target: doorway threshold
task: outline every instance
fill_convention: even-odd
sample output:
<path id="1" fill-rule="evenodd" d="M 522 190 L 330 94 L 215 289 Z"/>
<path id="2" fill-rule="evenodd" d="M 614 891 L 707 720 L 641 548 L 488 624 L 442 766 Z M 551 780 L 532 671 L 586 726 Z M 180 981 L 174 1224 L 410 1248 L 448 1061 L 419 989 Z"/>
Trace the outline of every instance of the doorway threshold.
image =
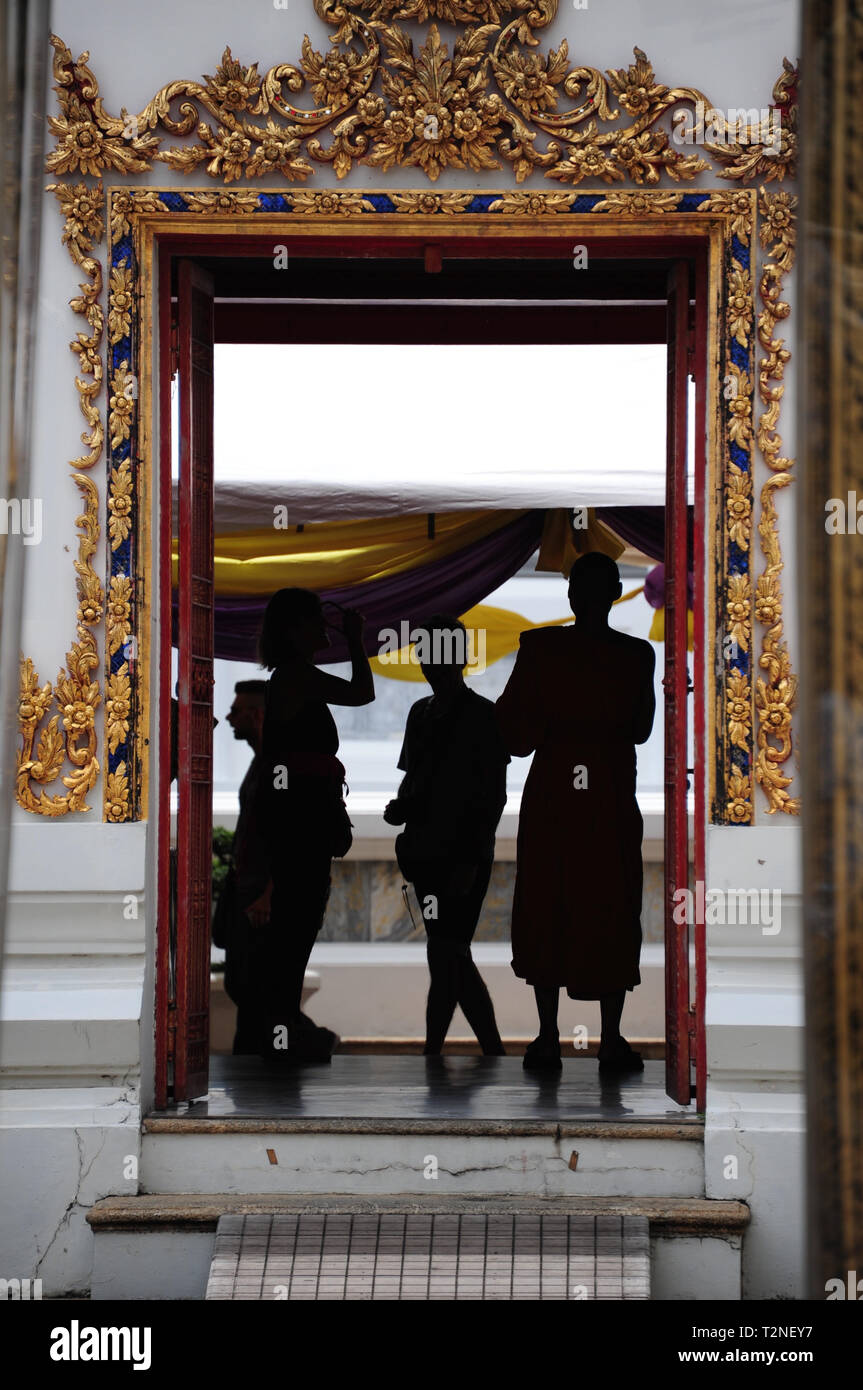
<path id="1" fill-rule="evenodd" d="M 335 1055 L 329 1064 L 276 1068 L 251 1057 L 211 1057 L 209 1091 L 205 1097 L 150 1112 L 145 1119 L 145 1132 L 249 1132 L 260 1127 L 275 1132 L 382 1132 L 385 1125 L 392 1133 L 533 1134 L 573 1133 L 583 1125 L 590 1134 L 608 1125 L 620 1136 L 621 1127 L 633 1126 L 646 1138 L 645 1126 L 668 1126 L 702 1137 L 703 1125 L 693 1106 L 678 1105 L 666 1095 L 664 1062 L 646 1060 L 643 1072 L 616 1077 L 601 1076 L 594 1058 L 566 1059 L 561 1072 L 525 1072 L 520 1057 L 445 1057 Z"/>

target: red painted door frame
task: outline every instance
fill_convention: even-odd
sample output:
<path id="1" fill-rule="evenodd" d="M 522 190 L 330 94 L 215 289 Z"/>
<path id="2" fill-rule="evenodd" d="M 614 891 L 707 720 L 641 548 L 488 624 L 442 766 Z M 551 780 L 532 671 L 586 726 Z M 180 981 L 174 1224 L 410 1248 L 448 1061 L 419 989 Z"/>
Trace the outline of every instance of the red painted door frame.
<path id="1" fill-rule="evenodd" d="M 171 572 L 171 507 L 162 505 L 159 525 L 161 628 L 159 680 L 160 742 L 159 854 L 155 1058 L 157 1108 L 182 1097 L 206 1092 L 207 1036 L 201 1008 L 209 978 L 209 883 L 197 886 L 196 922 L 202 900 L 206 903 L 207 942 L 205 951 L 198 942 L 199 962 L 187 957 L 185 985 L 179 981 L 168 929 L 170 889 L 170 752 L 171 584 L 163 581 Z M 672 619 L 686 681 L 686 569 L 691 562 L 696 575 L 694 609 L 694 669 L 705 676 L 703 579 L 705 573 L 707 362 L 706 250 L 701 244 L 664 237 L 646 241 L 624 238 L 601 246 L 600 255 L 695 259 L 694 335 L 690 330 L 688 294 L 686 298 L 685 367 L 682 392 L 685 410 L 687 371 L 696 380 L 695 501 L 694 555 L 686 557 L 685 510 L 681 546 L 679 525 L 669 555 L 667 538 L 666 576 L 683 561 L 682 602 Z M 171 295 L 171 263 L 183 255 L 261 255 L 262 242 L 257 237 L 196 236 L 159 238 L 159 328 L 160 496 L 171 496 L 171 378 L 180 363 Z M 683 988 L 678 960 L 673 996 L 676 1022 L 676 1060 L 666 1062 L 682 1104 L 691 1097 L 683 1088 L 683 1070 L 689 1075 L 690 1053 L 696 1066 L 696 1104 L 703 1110 L 706 1079 L 704 1034 L 705 970 L 703 924 L 695 924 L 696 986 L 694 1008 L 689 1001 L 688 964 Z M 523 238 L 473 239 L 459 247 L 459 255 L 499 257 L 528 254 L 546 257 L 571 255 L 571 236 L 560 243 Z M 695 717 L 695 876 L 704 879 L 704 828 L 705 708 L 700 682 L 696 680 Z M 408 244 L 401 238 L 345 238 L 327 245 L 327 255 L 424 255 L 425 240 Z M 291 242 L 292 254 L 321 255 L 320 243 L 311 238 Z M 183 890 L 188 911 L 193 866 L 187 862 Z M 687 866 L 678 887 L 688 883 L 688 843 L 682 862 Z M 191 759 L 190 723 L 182 745 Z M 678 829 L 674 851 L 676 863 L 683 853 Z M 209 755 L 203 745 L 198 752 L 211 758 L 212 730 L 208 720 Z M 196 1015 L 190 1036 L 188 1009 Z M 681 762 L 685 779 L 686 750 L 684 741 Z M 683 822 L 686 827 L 686 794 L 683 790 Z M 666 862 L 666 900 L 671 879 Z M 679 332 L 681 309 L 674 310 Z M 210 585 L 212 581 L 212 541 L 210 547 Z M 208 520 L 212 532 L 212 496 Z M 666 961 L 666 989 L 671 971 Z"/>
<path id="2" fill-rule="evenodd" d="M 664 849 L 666 1053 L 666 1091 L 680 1104 L 689 1104 L 691 1097 L 689 955 L 689 923 L 680 921 L 675 891 L 688 887 L 687 733 L 688 677 L 687 636 L 687 441 L 689 341 L 689 262 L 678 259 L 669 269 L 667 309 L 667 430 L 665 532 L 665 601 L 664 624 L 665 655 L 664 694 Z"/>

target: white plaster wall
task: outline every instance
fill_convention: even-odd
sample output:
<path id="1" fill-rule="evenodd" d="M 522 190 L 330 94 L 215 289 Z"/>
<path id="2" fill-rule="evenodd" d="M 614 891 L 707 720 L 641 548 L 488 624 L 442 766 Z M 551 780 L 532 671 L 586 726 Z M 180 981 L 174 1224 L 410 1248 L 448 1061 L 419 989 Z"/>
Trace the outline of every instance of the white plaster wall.
<path id="1" fill-rule="evenodd" d="M 92 1246 L 82 1213 L 98 1196 L 130 1190 L 125 1159 L 137 1151 L 140 1104 L 152 1095 L 152 1021 L 156 850 L 150 826 L 102 826 L 100 787 L 95 788 L 89 814 L 50 822 L 15 809 L 1 1057 L 9 1068 L 1 1118 L 8 1168 L 3 1182 L 5 1277 L 43 1276 L 46 1295 L 87 1287 Z M 754 1146 L 748 1192 L 763 1239 L 749 1285 L 755 1297 L 775 1280 L 776 1256 L 792 1288 L 795 1256 L 782 1210 L 783 1192 L 771 1180 L 771 1145 L 798 1133 L 799 1059 L 792 1047 L 788 1066 L 761 1034 L 746 1044 L 766 989 L 782 1021 L 768 1037 L 799 1036 L 799 951 L 783 956 L 778 944 L 766 951 L 711 940 L 709 964 L 711 1123 L 719 1151 L 736 1137 Z M 243 63 L 297 61 L 304 32 L 324 51 L 329 33 L 305 0 L 292 0 L 287 11 L 228 0 L 151 0 L 145 11 L 130 10 L 110 0 L 59 0 L 52 8 L 52 28 L 77 55 L 87 49 L 108 112 L 140 111 L 164 83 L 214 72 L 226 43 Z M 544 49 L 568 37 L 571 59 L 601 68 L 628 66 L 634 43 L 645 49 L 663 83 L 700 88 L 717 106 L 766 106 L 784 56 L 797 59 L 797 0 L 680 6 L 677 0 L 595 0 L 583 11 L 565 5 L 541 42 Z M 85 424 L 73 383 L 75 364 L 68 345 L 84 324 L 67 306 L 82 277 L 60 242 L 60 218 L 52 195 L 46 195 L 36 336 L 36 403 L 31 470 L 33 493 L 43 501 L 42 543 L 26 548 L 23 648 L 34 660 L 42 681 L 53 679 L 75 634 L 74 520 L 81 508 L 68 466 Z M 755 872 L 758 858 L 751 830 L 722 830 L 708 837 L 708 883 L 718 870 L 725 835 L 734 836 L 735 873 Z M 342 187 L 426 187 L 417 171 L 355 169 Z M 758 1097 L 767 1060 L 785 1085 L 786 1110 L 769 1112 L 753 1099 L 741 1129 L 742 1096 Z M 446 170 L 437 187 L 508 187 L 514 182 L 508 167 L 487 174 Z M 135 184 L 218 187 L 202 170 L 180 178 L 158 165 Z M 781 858 L 787 867 L 796 856 L 796 827 L 765 830 L 782 839 Z M 790 545 L 793 498 L 786 492 L 777 501 L 786 545 Z M 792 448 L 791 369 L 781 431 Z M 801 1186 L 789 1164 L 787 1204 L 798 1202 Z M 786 608 L 790 632 L 797 607 L 786 570 Z M 332 186 L 332 171 L 321 165 L 310 186 Z M 100 491 L 104 536 L 104 463 L 93 472 Z M 138 919 L 125 915 L 128 894 L 141 900 Z M 558 185 L 535 174 L 528 186 L 551 190 Z M 55 97 L 47 92 L 45 110 L 56 112 Z M 713 1195 L 734 1195 L 725 1185 Z"/>
<path id="2" fill-rule="evenodd" d="M 755 828 L 713 827 L 708 831 L 706 883 L 712 888 L 778 890 L 780 914 L 766 934 L 761 925 L 716 925 L 707 927 L 707 985 L 706 1030 L 708 1082 L 705 1140 L 706 1196 L 748 1201 L 754 1214 L 743 1244 L 743 1289 L 745 1298 L 804 1298 L 805 1190 L 804 999 L 802 977 L 802 907 L 799 827 L 787 822 Z"/>

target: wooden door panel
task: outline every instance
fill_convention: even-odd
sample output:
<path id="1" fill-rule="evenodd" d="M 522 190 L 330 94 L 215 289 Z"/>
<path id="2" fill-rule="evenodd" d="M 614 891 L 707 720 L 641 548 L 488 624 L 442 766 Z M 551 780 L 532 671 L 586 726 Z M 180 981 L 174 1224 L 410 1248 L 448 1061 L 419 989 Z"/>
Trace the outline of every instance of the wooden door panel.
<path id="1" fill-rule="evenodd" d="M 178 269 L 178 334 L 180 386 L 179 473 L 179 591 L 178 624 L 179 672 L 176 979 L 176 1028 L 174 1050 L 174 1101 L 189 1099 L 208 1090 L 210 907 L 212 819 L 213 558 L 213 279 L 192 261 L 181 260 Z"/>

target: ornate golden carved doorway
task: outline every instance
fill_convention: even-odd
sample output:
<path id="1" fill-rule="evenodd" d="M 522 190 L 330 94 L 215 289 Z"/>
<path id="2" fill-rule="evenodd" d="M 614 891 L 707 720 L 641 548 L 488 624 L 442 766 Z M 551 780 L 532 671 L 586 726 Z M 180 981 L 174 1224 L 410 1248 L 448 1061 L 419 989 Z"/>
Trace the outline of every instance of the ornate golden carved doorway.
<path id="1" fill-rule="evenodd" d="M 155 348 L 158 341 L 162 373 L 162 467 L 158 483 L 152 468 L 154 453 L 148 432 L 146 448 L 135 452 L 151 466 L 138 481 L 140 501 L 151 486 L 166 498 L 170 489 L 169 425 L 165 408 L 165 384 L 170 378 L 172 345 L 163 312 L 170 293 L 170 258 L 266 257 L 271 264 L 274 246 L 287 245 L 290 256 L 316 254 L 388 257 L 409 246 L 415 256 L 433 244 L 443 257 L 472 256 L 491 257 L 571 256 L 573 242 L 592 245 L 600 255 L 645 256 L 698 265 L 701 359 L 700 384 L 702 417 L 705 423 L 698 452 L 700 510 L 710 512 L 700 533 L 716 538 L 708 561 L 715 574 L 708 592 L 723 595 L 728 561 L 720 484 L 729 438 L 723 427 L 723 379 L 741 368 L 723 359 L 721 340 L 707 330 L 723 321 L 728 246 L 727 213 L 708 212 L 678 220 L 659 208 L 650 220 L 607 212 L 600 222 L 573 215 L 562 233 L 560 213 L 531 214 L 529 221 L 487 208 L 468 224 L 451 215 L 422 213 L 400 217 L 395 227 L 386 212 L 374 216 L 351 201 L 341 214 L 293 219 L 271 214 L 251 223 L 226 209 L 204 217 L 187 209 L 154 207 L 155 195 L 147 194 L 141 208 L 122 202 L 123 216 L 115 219 L 119 231 L 124 219 L 135 234 L 136 270 L 142 313 L 132 357 L 125 368 L 140 385 L 138 404 L 141 421 L 155 418 L 156 381 Z M 170 695 L 170 611 L 167 578 L 170 572 L 169 507 L 161 505 L 161 558 L 148 548 L 145 573 L 162 575 L 160 688 L 163 734 Z M 713 804 L 725 804 L 728 779 L 740 775 L 723 747 L 722 687 L 710 713 L 707 747 L 717 749 L 710 775 Z M 167 1060 L 162 1046 L 168 1035 L 167 948 L 162 927 L 168 921 L 163 885 L 159 947 L 160 961 L 159 1056 L 160 1098 L 163 1102 Z M 680 1017 L 668 1035 L 687 1052 L 698 1031 L 690 1020 L 688 991 L 684 976 L 676 998 Z M 167 844 L 166 747 L 163 735 L 160 806 L 162 843 Z M 699 690 L 709 663 L 706 650 L 716 641 L 716 612 L 707 614 L 707 645 L 700 649 Z M 202 971 L 178 955 L 180 974 L 202 978 Z M 678 1065 L 678 1098 L 690 1063 L 684 1058 Z M 158 331 L 156 300 L 162 299 L 163 327 Z M 195 998 L 193 1013 L 200 1018 L 205 1001 Z M 140 528 L 141 543 L 149 546 L 148 531 Z M 706 763 L 698 758 L 699 778 Z M 141 601 L 149 602 L 146 585 Z"/>

